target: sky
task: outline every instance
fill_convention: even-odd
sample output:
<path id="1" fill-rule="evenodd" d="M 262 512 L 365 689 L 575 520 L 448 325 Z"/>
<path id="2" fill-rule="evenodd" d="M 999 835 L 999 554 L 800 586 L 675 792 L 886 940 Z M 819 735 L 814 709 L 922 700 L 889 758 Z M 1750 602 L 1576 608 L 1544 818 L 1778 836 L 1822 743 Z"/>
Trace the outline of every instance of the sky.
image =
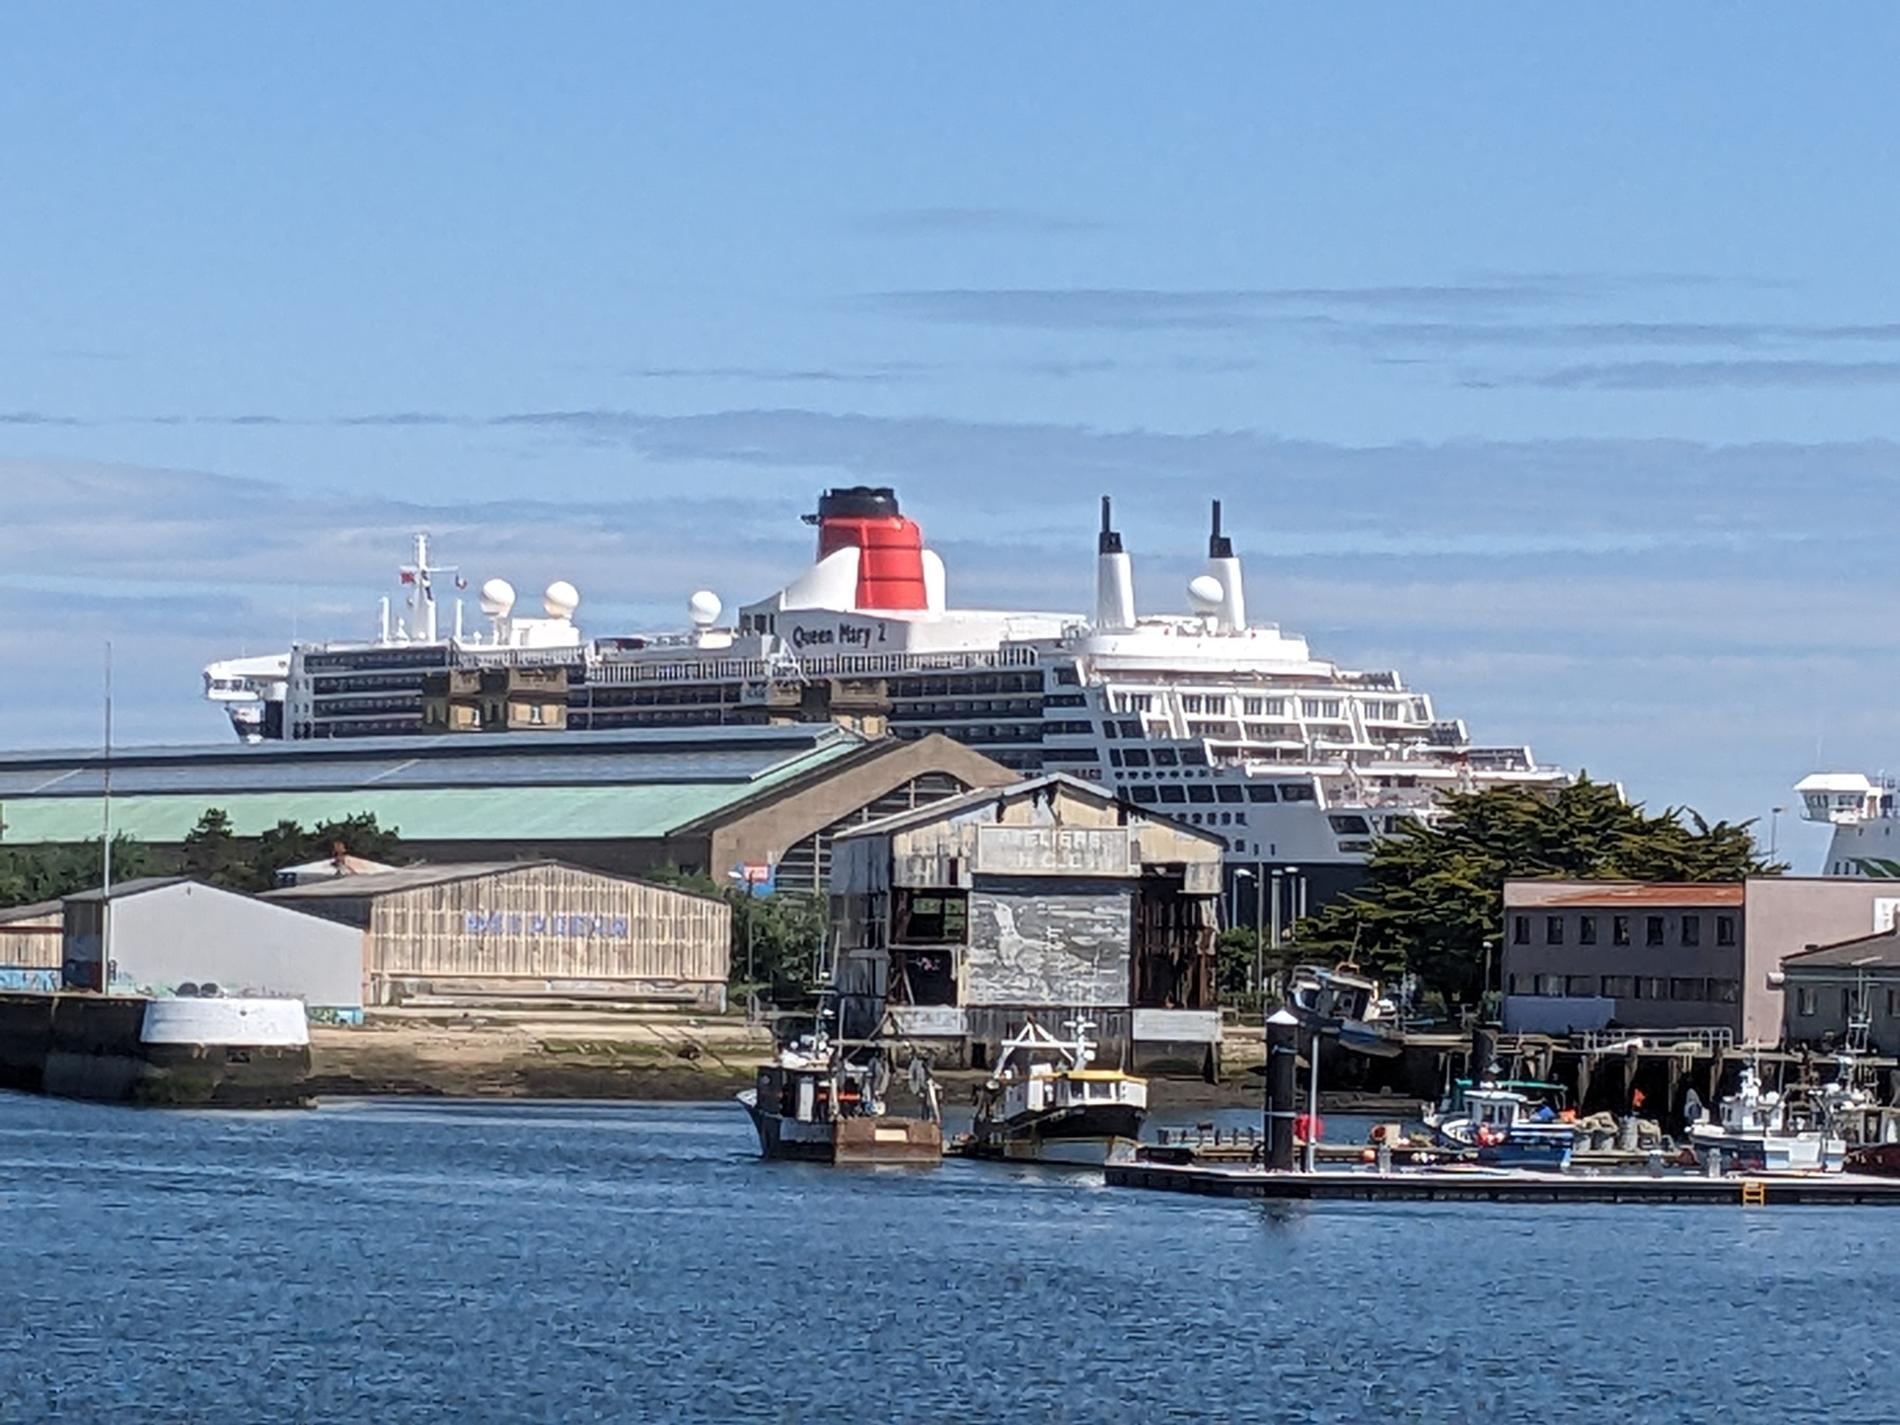
<path id="1" fill-rule="evenodd" d="M 589 633 L 678 625 L 695 587 L 741 602 L 767 593 L 809 560 L 803 514 L 830 483 L 890 482 L 949 562 L 955 604 L 1087 608 L 1097 496 L 1116 495 L 1145 611 L 1184 609 L 1214 495 L 1248 567 L 1250 608 L 1348 667 L 1398 669 L 1476 737 L 1619 782 L 1642 802 L 1764 821 L 1817 766 L 1878 771 L 1896 757 L 1895 552 L 1900 542 L 1900 295 L 1895 290 L 1898 11 L 1886 6 L 1045 6 L 201 5 L 66 4 L 8 9 L 0 88 L 0 746 L 74 745 L 96 735 L 104 644 L 112 640 L 121 741 L 210 741 L 229 733 L 198 684 L 208 658 L 369 631 L 415 528 L 474 578 L 575 582 Z M 1812 870 L 1826 837 L 1782 817 L 1779 847 Z"/>

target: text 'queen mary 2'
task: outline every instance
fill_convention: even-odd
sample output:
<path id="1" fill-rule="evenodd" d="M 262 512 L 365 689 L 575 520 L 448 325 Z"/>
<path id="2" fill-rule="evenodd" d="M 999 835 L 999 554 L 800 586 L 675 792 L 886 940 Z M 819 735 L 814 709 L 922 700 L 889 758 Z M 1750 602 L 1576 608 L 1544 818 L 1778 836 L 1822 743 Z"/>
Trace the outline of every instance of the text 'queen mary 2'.
<path id="1" fill-rule="evenodd" d="M 386 598 L 376 639 L 298 645 L 286 654 L 213 663 L 205 671 L 207 697 L 225 704 L 241 737 L 286 739 L 835 720 L 867 733 L 912 737 L 939 731 L 1013 768 L 1066 770 L 1225 838 L 1231 870 L 1286 873 L 1283 911 L 1297 913 L 1308 889 L 1322 898 L 1355 881 L 1374 837 L 1407 819 L 1430 818 L 1438 793 L 1500 783 L 1560 785 L 1565 774 L 1537 764 L 1526 746 L 1473 746 L 1461 721 L 1443 719 L 1394 672 L 1353 672 L 1312 656 L 1303 638 L 1247 621 L 1241 566 L 1214 504 L 1206 570 L 1188 583 L 1190 615 L 1138 615 L 1130 560 L 1103 498 L 1093 614 L 956 609 L 946 603 L 946 568 L 887 487 L 830 489 L 807 521 L 817 527 L 816 562 L 792 582 L 722 622 L 722 602 L 707 590 L 691 594 L 686 631 L 583 639 L 574 621 L 580 595 L 564 580 L 548 587 L 542 617 L 518 616 L 512 586 L 495 578 L 480 587 L 481 626 L 465 632 L 460 599 L 454 600 L 452 635 L 438 631 L 437 586 L 456 571 L 430 565 L 425 537 L 401 575 L 408 615 L 392 623 Z"/>

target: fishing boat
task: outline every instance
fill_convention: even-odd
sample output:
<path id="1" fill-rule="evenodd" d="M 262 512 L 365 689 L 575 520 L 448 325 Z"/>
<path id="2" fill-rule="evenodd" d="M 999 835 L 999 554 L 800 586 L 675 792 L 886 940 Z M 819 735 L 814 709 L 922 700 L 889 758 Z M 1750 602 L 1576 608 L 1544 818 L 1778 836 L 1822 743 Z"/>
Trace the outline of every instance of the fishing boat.
<path id="1" fill-rule="evenodd" d="M 1293 970 L 1288 995 L 1289 1007 L 1305 1027 L 1334 1035 L 1343 1047 L 1384 1057 L 1401 1052 L 1397 1011 L 1378 980 L 1361 972 L 1357 966 L 1348 962 L 1330 968 L 1306 964 Z"/>
<path id="2" fill-rule="evenodd" d="M 1828 1115 L 1806 1095 L 1786 1095 L 1763 1086 L 1755 1063 L 1744 1064 L 1736 1092 L 1718 1101 L 1715 1120 L 1692 1123 L 1688 1131 L 1689 1143 L 1701 1159 L 1719 1151 L 1725 1164 L 1744 1171 L 1777 1172 L 1840 1171 L 1846 1162 L 1847 1144 L 1828 1123 Z"/>
<path id="3" fill-rule="evenodd" d="M 1069 1021 L 1070 1037 L 1060 1038 L 1032 1019 L 1004 1042 L 994 1073 L 979 1091 L 974 1128 L 965 1150 L 976 1156 L 1079 1166 L 1098 1166 L 1133 1154 L 1147 1110 L 1147 1081 L 1117 1069 L 1095 1068 L 1096 1046 L 1088 1036 L 1094 1025 L 1086 1020 Z"/>
<path id="4" fill-rule="evenodd" d="M 1514 1080 L 1474 1082 L 1456 1079 L 1440 1109 L 1425 1116 L 1425 1124 L 1442 1146 L 1468 1153 L 1485 1166 L 1563 1170 L 1569 1165 L 1575 1144 L 1576 1126 L 1564 1118 L 1559 1085 Z M 1552 1097 L 1538 1098 L 1525 1090 Z"/>
<path id="5" fill-rule="evenodd" d="M 937 1163 L 944 1150 L 934 1082 L 925 1080 L 926 1118 L 889 1115 L 883 1095 L 889 1067 L 882 1048 L 859 1046 L 853 1055 L 821 1029 L 779 1049 L 772 1061 L 759 1068 L 755 1086 L 735 1095 L 753 1123 L 763 1157 L 840 1164 Z"/>

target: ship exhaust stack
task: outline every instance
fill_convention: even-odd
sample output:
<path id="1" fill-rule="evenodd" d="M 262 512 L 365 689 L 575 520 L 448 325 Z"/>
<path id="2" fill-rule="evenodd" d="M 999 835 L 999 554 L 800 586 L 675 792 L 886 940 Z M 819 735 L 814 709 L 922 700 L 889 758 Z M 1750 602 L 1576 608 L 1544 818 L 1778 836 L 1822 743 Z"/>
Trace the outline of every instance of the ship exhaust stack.
<path id="1" fill-rule="evenodd" d="M 1101 502 L 1101 527 L 1098 539 L 1098 555 L 1095 626 L 1097 632 L 1126 632 L 1134 629 L 1136 617 L 1131 557 L 1125 552 L 1120 534 L 1113 528 L 1110 496 L 1103 495 Z"/>
<path id="2" fill-rule="evenodd" d="M 1207 573 L 1221 584 L 1222 599 L 1214 615 L 1215 627 L 1224 632 L 1240 632 L 1248 628 L 1240 560 L 1234 555 L 1232 541 L 1222 532 L 1222 507 L 1219 498 L 1212 501 Z"/>
<path id="3" fill-rule="evenodd" d="M 817 560 L 820 565 L 845 550 L 855 551 L 846 559 L 855 559 L 854 589 L 847 607 L 866 612 L 921 612 L 931 607 L 929 557 L 918 525 L 902 515 L 894 490 L 888 487 L 857 486 L 831 489 L 822 494 L 816 514 L 804 517 L 818 528 Z"/>

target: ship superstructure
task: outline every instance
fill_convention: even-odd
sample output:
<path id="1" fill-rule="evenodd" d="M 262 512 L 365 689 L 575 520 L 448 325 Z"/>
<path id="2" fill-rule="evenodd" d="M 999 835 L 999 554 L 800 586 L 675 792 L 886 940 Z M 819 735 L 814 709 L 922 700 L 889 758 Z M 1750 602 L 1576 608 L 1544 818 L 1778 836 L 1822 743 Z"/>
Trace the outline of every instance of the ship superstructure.
<path id="1" fill-rule="evenodd" d="M 1823 772 L 1807 776 L 1794 787 L 1802 802 L 1801 813 L 1804 820 L 1830 825 L 1834 830 L 1822 869 L 1823 875 L 1885 879 L 1900 878 L 1900 815 L 1895 806 L 1900 797 L 1900 783 L 1893 777 L 1860 773 Z"/>
<path id="2" fill-rule="evenodd" d="M 1093 614 L 950 608 L 945 565 L 887 487 L 830 489 L 808 521 L 817 527 L 817 559 L 800 577 L 722 623 L 723 603 L 704 589 L 690 596 L 688 630 L 584 640 L 573 621 L 580 595 L 564 581 L 548 589 L 542 618 L 516 617 L 512 587 L 493 579 L 481 587 L 482 627 L 465 631 L 458 599 L 452 634 L 437 629 L 436 587 L 448 570 L 429 565 L 423 540 L 402 575 L 407 611 L 392 624 L 388 599 L 372 641 L 300 645 L 278 657 L 215 663 L 205 670 L 207 696 L 226 704 L 240 736 L 314 739 L 395 734 L 834 720 L 867 733 L 912 737 L 939 731 L 1015 769 L 1065 771 L 1222 835 L 1232 864 L 1350 870 L 1363 861 L 1375 836 L 1431 814 L 1441 792 L 1504 783 L 1554 787 L 1566 779 L 1522 746 L 1482 747 L 1393 672 L 1354 672 L 1313 656 L 1303 638 L 1248 619 L 1242 568 L 1214 501 L 1206 567 L 1188 583 L 1189 614 L 1139 615 L 1131 564 L 1107 498 L 1102 501 Z"/>

